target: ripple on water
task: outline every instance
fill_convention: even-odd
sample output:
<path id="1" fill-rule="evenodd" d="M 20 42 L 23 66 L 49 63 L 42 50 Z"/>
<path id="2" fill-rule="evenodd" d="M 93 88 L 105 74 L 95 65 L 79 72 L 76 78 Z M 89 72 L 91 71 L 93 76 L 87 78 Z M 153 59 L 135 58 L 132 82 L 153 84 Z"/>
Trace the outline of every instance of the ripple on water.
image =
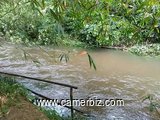
<path id="1" fill-rule="evenodd" d="M 145 59 L 141 60 L 141 58 L 128 55 L 124 55 L 125 53 L 109 51 L 102 51 L 90 52 L 94 59 L 97 65 L 97 71 L 90 69 L 86 57 L 73 57 L 70 63 L 57 63 L 41 51 L 36 48 L 26 48 L 27 51 L 40 61 L 42 64 L 39 68 L 31 61 L 33 60 L 24 61 L 24 58 L 22 56 L 22 51 L 16 49 L 14 45 L 6 45 L 5 48 L 0 47 L 0 65 L 1 71 L 3 71 L 20 74 L 33 77 L 46 79 L 73 85 L 78 86 L 79 90 L 74 90 L 74 98 L 84 99 L 96 97 L 102 99 L 112 99 L 116 98 L 123 99 L 126 103 L 124 107 L 77 107 L 94 115 L 93 119 L 110 120 L 117 120 L 115 119 L 124 120 L 152 120 L 160 118 L 157 115 L 153 116 L 152 113 L 148 112 L 147 113 L 148 109 L 144 109 L 148 104 L 141 104 L 141 98 L 149 93 L 155 94 L 155 97 L 160 98 L 160 87 L 159 74 L 160 68 L 156 66 L 160 66 L 160 62 L 155 61 L 151 62 L 145 61 Z M 19 81 L 29 88 L 44 95 L 54 98 L 59 99 L 69 98 L 69 89 L 64 88 L 56 85 L 51 85 L 33 81 L 25 79 Z M 52 56 L 62 50 L 55 51 L 54 49 L 46 48 L 49 52 L 49 55 Z"/>

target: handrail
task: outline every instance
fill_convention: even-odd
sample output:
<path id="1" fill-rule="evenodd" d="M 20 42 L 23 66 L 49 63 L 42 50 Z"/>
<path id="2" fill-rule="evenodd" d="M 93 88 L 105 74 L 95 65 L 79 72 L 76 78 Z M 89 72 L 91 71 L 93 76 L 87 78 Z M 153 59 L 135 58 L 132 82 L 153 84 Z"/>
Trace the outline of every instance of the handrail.
<path id="1" fill-rule="evenodd" d="M 48 97 L 34 91 L 28 88 L 26 88 L 27 90 L 36 95 L 44 99 L 52 100 L 52 99 Z M 65 107 L 69 109 L 72 109 L 82 114 L 84 114 L 84 112 L 75 108 L 71 108 L 70 106 L 62 106 Z M 63 105 L 60 103 L 60 102 L 56 104 L 58 105 Z"/>
<path id="2" fill-rule="evenodd" d="M 21 77 L 29 79 L 38 81 L 45 82 L 58 85 L 66 87 L 75 88 L 73 89 L 78 89 L 78 87 L 66 84 L 62 83 L 56 82 L 51 81 L 38 78 L 28 77 L 29 76 L 20 75 L 12 73 L 1 72 L 0 70 L 0 74 L 3 74 L 12 76 Z"/>
<path id="3" fill-rule="evenodd" d="M 62 83 L 55 82 L 51 81 L 38 78 L 29 77 L 22 75 L 20 75 L 12 73 L 2 72 L 0 70 L 0 74 L 3 74 L 12 76 L 25 78 L 38 81 L 43 82 L 47 82 L 47 83 L 59 85 L 65 87 L 69 87 L 70 89 L 70 93 L 71 107 L 70 106 L 71 110 L 71 116 L 72 120 L 73 120 L 74 116 L 74 111 L 75 109 L 73 107 L 73 89 L 78 89 L 78 87 L 66 84 Z"/>

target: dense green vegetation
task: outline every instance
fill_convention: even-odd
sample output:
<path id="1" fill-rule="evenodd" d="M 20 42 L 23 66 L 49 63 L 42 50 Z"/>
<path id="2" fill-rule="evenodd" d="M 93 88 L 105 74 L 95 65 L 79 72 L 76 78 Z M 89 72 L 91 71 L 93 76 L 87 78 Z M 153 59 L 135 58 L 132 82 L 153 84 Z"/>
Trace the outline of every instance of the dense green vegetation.
<path id="1" fill-rule="evenodd" d="M 149 56 L 156 57 L 160 57 L 160 44 L 147 44 L 143 45 L 136 45 L 129 48 L 128 50 L 132 53 L 142 56 Z"/>
<path id="2" fill-rule="evenodd" d="M 160 37 L 160 2 L 157 0 L 119 0 L 117 3 L 117 0 L 76 0 L 72 1 L 68 0 L 14 0 L 11 1 L 7 0 L 2 0 L 0 3 L 1 8 L 0 11 L 0 30 L 3 35 L 9 37 L 11 40 L 19 42 L 31 43 L 31 42 L 43 45 L 52 44 L 57 45 L 65 44 L 69 45 L 73 43 L 77 46 L 85 45 L 77 41 L 85 42 L 84 43 L 89 46 L 130 46 L 141 43 L 159 43 Z M 77 42 L 70 42 L 74 40 Z"/>
<path id="3" fill-rule="evenodd" d="M 4 36 L 3 37 L 14 42 L 18 42 L 27 44 L 50 45 L 63 45 L 81 47 L 106 47 L 110 46 L 115 47 L 129 47 L 127 50 L 138 55 L 143 55 L 160 56 L 160 1 L 158 0 L 92 0 L 0 0 L 0 36 Z M 24 89 L 13 81 L 7 82 L 2 79 L 0 82 L 0 96 L 7 96 L 10 100 L 7 105 L 0 108 L 0 115 L 6 113 L 11 105 L 13 105 L 16 100 L 17 96 L 26 96 L 26 93 Z M 96 71 L 96 66 L 91 56 L 86 52 L 89 59 L 90 67 L 93 67 Z M 64 59 L 67 62 L 69 59 L 68 54 L 63 53 L 59 57 L 60 62 Z M 153 105 L 155 109 L 159 105 L 155 104 L 152 104 L 152 99 L 148 97 L 151 103 L 151 108 Z M 43 110 L 45 111 L 49 118 L 52 117 L 52 112 Z M 27 53 L 23 52 L 26 59 L 27 57 Z M 39 62 L 34 60 L 35 64 L 39 64 Z"/>

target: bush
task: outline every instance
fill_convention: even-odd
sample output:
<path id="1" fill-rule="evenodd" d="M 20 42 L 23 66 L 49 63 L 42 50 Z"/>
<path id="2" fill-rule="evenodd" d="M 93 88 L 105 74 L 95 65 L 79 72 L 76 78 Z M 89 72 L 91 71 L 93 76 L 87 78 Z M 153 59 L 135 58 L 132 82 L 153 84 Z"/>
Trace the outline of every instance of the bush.
<path id="1" fill-rule="evenodd" d="M 94 46 L 131 46 L 137 44 L 146 42 L 149 43 L 160 43 L 160 33 L 159 35 L 160 27 L 160 17 L 159 19 L 160 11 L 160 5 L 159 1 L 153 0 L 131 0 L 133 1 L 120 0 L 118 3 L 117 0 L 110 0 L 108 1 L 104 0 L 98 1 L 100 0 L 90 1 L 86 0 L 78 1 L 61 1 L 57 0 L 51 1 L 41 1 L 35 0 L 31 1 L 21 0 L 22 1 L 17 0 L 13 1 L 3 1 L 1 5 L 0 16 L 1 17 L 0 24 L 0 31 L 5 35 L 7 34 L 10 38 L 15 39 L 15 38 L 19 41 L 28 42 L 32 42 L 44 45 L 49 44 L 53 44 L 62 43 L 61 39 L 57 39 L 64 35 L 65 33 L 73 36 L 71 37 L 77 37 L 81 41 L 89 45 Z"/>
<path id="2" fill-rule="evenodd" d="M 138 55 L 149 56 L 159 56 L 160 54 L 160 44 L 150 44 L 146 45 L 140 45 L 134 46 L 130 48 L 129 47 L 129 51 L 133 53 Z"/>

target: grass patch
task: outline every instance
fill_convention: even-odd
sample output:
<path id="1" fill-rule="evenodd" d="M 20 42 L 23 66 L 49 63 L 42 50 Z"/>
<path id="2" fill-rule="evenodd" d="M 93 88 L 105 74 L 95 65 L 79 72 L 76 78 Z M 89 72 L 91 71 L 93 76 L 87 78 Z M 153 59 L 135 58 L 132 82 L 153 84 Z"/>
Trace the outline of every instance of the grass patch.
<path id="1" fill-rule="evenodd" d="M 59 116 L 59 115 L 56 111 L 42 108 L 39 109 L 50 119 L 48 120 L 65 120 L 63 118 Z"/>
<path id="2" fill-rule="evenodd" d="M 0 116 L 3 116 L 9 112 L 9 108 L 12 106 L 14 106 L 18 104 L 19 101 L 20 103 L 20 98 L 26 96 L 27 93 L 24 87 L 17 83 L 15 81 L 12 77 L 12 79 L 8 77 L 6 77 L 0 76 Z"/>
<path id="3" fill-rule="evenodd" d="M 160 44 L 148 44 L 144 45 L 136 45 L 128 49 L 129 51 L 130 52 L 137 55 L 144 56 L 150 56 L 154 57 L 152 56 L 160 57 Z"/>
<path id="4" fill-rule="evenodd" d="M 37 107 L 30 102 L 28 98 L 31 97 L 33 98 L 33 96 L 29 95 L 29 94 L 28 90 L 23 87 L 23 86 L 16 82 L 14 78 L 8 77 L 0 76 L 0 118 L 7 120 L 13 119 L 17 119 L 18 120 L 22 118 L 26 119 L 35 120 L 35 119 L 42 120 L 49 120 L 47 113 L 47 112 L 42 111 Z M 57 118 L 58 114 L 57 116 L 52 116 L 52 118 Z M 53 120 L 57 120 L 59 119 L 55 119 Z M 55 112 L 53 111 L 52 111 L 53 113 Z"/>
<path id="5" fill-rule="evenodd" d="M 159 100 L 155 98 L 156 97 L 150 94 L 148 95 L 147 95 L 143 98 L 142 102 L 148 101 L 148 105 L 149 103 L 148 108 L 151 112 L 152 112 L 156 111 L 160 117 L 160 104 Z"/>
<path id="6" fill-rule="evenodd" d="M 15 119 L 20 120 L 18 119 L 24 120 L 28 119 L 33 120 L 37 119 L 50 120 L 71 120 L 71 118 L 69 117 L 61 117 L 56 111 L 49 109 L 38 107 L 37 107 L 30 102 L 31 101 L 34 99 L 35 99 L 35 97 L 30 95 L 28 90 L 24 88 L 25 87 L 18 83 L 17 83 L 14 78 L 8 77 L 0 76 L 0 120 L 1 118 L 6 120 Z M 87 120 L 81 115 L 75 114 L 75 116 L 74 120 Z M 25 119 L 21 119 L 21 117 L 23 118 Z M 13 117 L 14 115 L 14 119 Z"/>

